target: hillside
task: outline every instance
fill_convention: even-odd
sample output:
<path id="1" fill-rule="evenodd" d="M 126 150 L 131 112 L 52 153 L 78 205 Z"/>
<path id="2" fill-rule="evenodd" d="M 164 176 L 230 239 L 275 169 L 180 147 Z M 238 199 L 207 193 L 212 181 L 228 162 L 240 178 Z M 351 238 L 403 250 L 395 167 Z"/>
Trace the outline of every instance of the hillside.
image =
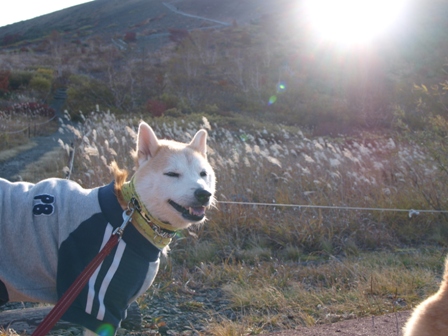
<path id="1" fill-rule="evenodd" d="M 185 29 L 189 30 L 202 29 L 213 26 L 225 26 L 219 22 L 230 24 L 234 22 L 243 25 L 268 13 L 273 14 L 282 10 L 283 5 L 289 1 L 276 1 L 272 0 L 264 1 L 262 5 L 258 0 L 239 1 L 235 0 L 224 1 L 214 0 L 191 0 L 166 2 L 159 0 L 98 0 L 72 7 L 32 19 L 9 25 L 0 28 L 0 45 L 4 47 L 30 46 L 35 44 L 56 30 L 64 37 L 64 40 L 73 42 L 82 41 L 95 37 L 104 41 L 123 38 L 127 33 L 132 32 L 138 34 L 140 43 L 144 43 L 154 39 L 164 41 L 169 34 L 169 29 Z"/>
<path id="2" fill-rule="evenodd" d="M 98 0 L 0 28 L 0 82 L 4 87 L 2 97 L 10 103 L 25 91 L 32 96 L 45 100 L 60 86 L 68 92 L 67 106 L 73 117 L 79 118 L 79 110 L 89 114 L 98 105 L 115 113 L 138 113 L 156 117 L 163 116 L 178 117 L 193 113 L 210 114 L 217 118 L 225 118 L 235 125 L 251 118 L 264 122 L 308 127 L 318 135 L 348 133 L 361 129 L 390 129 L 396 119 L 396 114 L 403 110 L 407 122 L 419 127 L 425 114 L 418 111 L 422 106 L 432 112 L 445 114 L 445 95 L 432 92 L 428 95 L 423 88 L 441 84 L 446 80 L 445 66 L 448 44 L 445 34 L 448 27 L 448 6 L 440 0 L 413 0 L 401 28 L 381 37 L 373 45 L 344 50 L 330 43 L 324 43 L 310 33 L 310 25 L 296 0 L 228 0 L 184 0 L 167 3 L 159 0 L 133 0 L 119 1 Z M 416 93 L 414 85 L 425 85 Z M 438 96 L 438 100 L 425 101 L 431 96 Z"/>

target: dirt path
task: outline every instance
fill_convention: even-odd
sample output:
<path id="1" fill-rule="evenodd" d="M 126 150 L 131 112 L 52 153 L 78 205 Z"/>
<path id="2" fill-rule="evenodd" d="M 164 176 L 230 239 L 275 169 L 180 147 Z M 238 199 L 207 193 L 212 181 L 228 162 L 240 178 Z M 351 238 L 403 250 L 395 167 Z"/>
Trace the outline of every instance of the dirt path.
<path id="1" fill-rule="evenodd" d="M 179 11 L 175 5 L 164 2 L 163 1 L 163 5 L 169 9 L 173 12 L 180 15 L 197 19 L 211 22 L 216 23 L 219 25 L 226 26 L 230 26 L 231 24 L 229 23 L 204 17 L 190 14 L 180 11 Z"/>
<path id="2" fill-rule="evenodd" d="M 0 177 L 13 181 L 20 180 L 19 172 L 24 169 L 27 165 L 36 161 L 44 154 L 58 147 L 59 147 L 58 140 L 60 139 L 66 143 L 70 143 L 74 135 L 66 133 L 63 134 L 58 132 L 58 131 L 50 135 L 36 137 L 30 140 L 38 144 L 37 146 L 25 151 L 21 152 L 12 158 L 3 162 L 0 162 Z M 51 107 L 55 109 L 57 118 L 63 118 L 63 107 L 65 100 L 65 95 L 57 92 L 53 100 L 50 104 Z"/>
<path id="3" fill-rule="evenodd" d="M 375 316 L 357 319 L 343 321 L 331 324 L 317 325 L 311 328 L 301 327 L 295 330 L 291 330 L 268 334 L 261 334 L 265 336 L 333 336 L 331 335 L 340 336 L 399 336 L 403 335 L 402 329 L 406 322 L 410 314 L 409 310 L 380 316 Z"/>
<path id="4" fill-rule="evenodd" d="M 52 135 L 48 136 L 37 137 L 32 139 L 33 142 L 37 143 L 37 146 L 25 151 L 21 152 L 12 158 L 3 162 L 0 162 L 0 177 L 7 179 L 11 181 L 16 181 L 20 180 L 19 174 L 27 165 L 32 163 L 38 160 L 41 156 L 50 151 L 51 151 L 59 146 L 58 139 L 66 140 L 68 137 L 61 134 L 57 132 Z"/>

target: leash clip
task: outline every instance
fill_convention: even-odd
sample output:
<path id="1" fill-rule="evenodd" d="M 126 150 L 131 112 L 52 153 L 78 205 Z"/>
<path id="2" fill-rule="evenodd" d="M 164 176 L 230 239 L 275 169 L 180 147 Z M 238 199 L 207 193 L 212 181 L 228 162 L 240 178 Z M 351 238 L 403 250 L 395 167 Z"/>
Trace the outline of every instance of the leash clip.
<path id="1" fill-rule="evenodd" d="M 125 210 L 122 215 L 123 219 L 123 222 L 121 226 L 116 228 L 113 232 L 113 235 L 118 235 L 120 240 L 122 236 L 125 228 L 130 221 L 135 210 L 134 208 L 128 207 L 129 208 Z"/>

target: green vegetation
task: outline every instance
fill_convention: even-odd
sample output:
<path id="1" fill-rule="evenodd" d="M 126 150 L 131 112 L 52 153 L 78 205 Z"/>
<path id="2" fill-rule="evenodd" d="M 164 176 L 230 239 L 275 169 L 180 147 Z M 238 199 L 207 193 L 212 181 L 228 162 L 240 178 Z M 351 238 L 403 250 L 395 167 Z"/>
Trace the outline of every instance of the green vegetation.
<path id="1" fill-rule="evenodd" d="M 24 88 L 28 87 L 28 86 L 30 82 L 33 77 L 33 72 L 29 71 L 17 71 L 12 73 L 11 74 L 9 80 L 9 86 L 10 90 L 15 91 Z"/>

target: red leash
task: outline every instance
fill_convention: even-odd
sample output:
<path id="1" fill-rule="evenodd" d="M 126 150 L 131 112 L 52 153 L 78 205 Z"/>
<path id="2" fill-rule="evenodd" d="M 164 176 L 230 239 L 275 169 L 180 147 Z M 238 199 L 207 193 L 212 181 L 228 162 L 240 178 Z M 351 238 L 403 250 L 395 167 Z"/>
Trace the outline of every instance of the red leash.
<path id="1" fill-rule="evenodd" d="M 131 219 L 134 209 L 130 209 L 123 212 L 123 217 L 124 221 L 121 227 L 119 227 L 115 230 L 107 243 L 76 279 L 69 288 L 62 296 L 50 312 L 43 320 L 34 331 L 31 336 L 44 336 L 49 332 L 70 306 L 85 286 L 92 275 L 101 263 L 117 244 L 121 238 L 125 227 Z M 129 216 L 127 213 L 129 211 Z"/>

